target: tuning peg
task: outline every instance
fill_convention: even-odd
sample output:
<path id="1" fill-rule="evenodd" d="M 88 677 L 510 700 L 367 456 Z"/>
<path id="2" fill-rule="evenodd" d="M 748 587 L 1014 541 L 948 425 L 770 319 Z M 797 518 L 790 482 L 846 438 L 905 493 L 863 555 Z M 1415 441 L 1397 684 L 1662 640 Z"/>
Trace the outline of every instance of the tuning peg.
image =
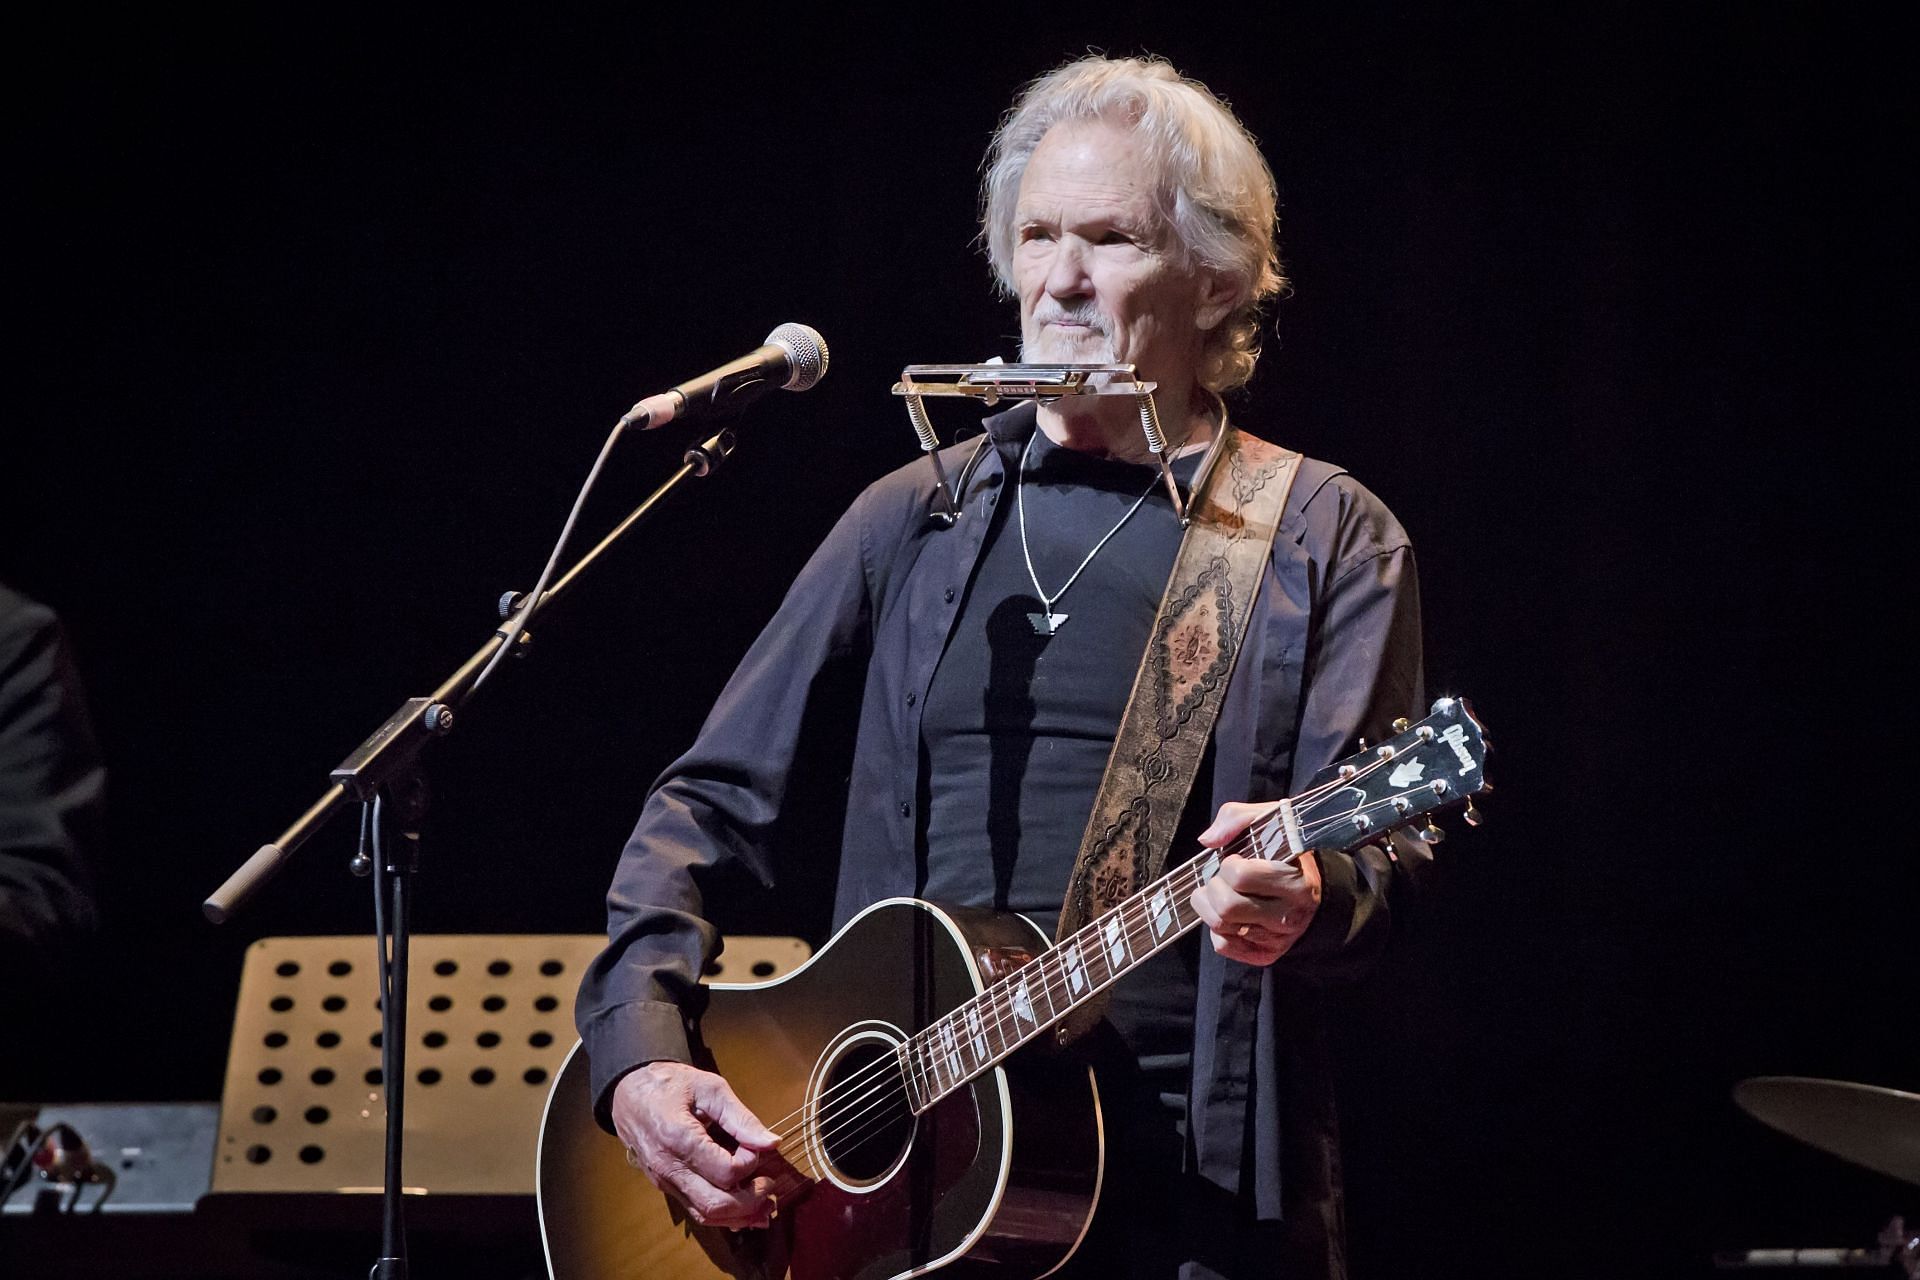
<path id="1" fill-rule="evenodd" d="M 1464 820 L 1471 826 L 1480 826 L 1484 817 L 1469 798 L 1463 813 Z"/>
<path id="2" fill-rule="evenodd" d="M 1391 727 L 1395 733 L 1403 733 L 1411 728 L 1411 721 L 1405 717 L 1399 717 L 1393 721 Z"/>
<path id="3" fill-rule="evenodd" d="M 1436 845 L 1444 840 L 1446 833 L 1435 825 L 1430 818 L 1427 825 L 1416 833 L 1419 839 L 1430 845 Z"/>

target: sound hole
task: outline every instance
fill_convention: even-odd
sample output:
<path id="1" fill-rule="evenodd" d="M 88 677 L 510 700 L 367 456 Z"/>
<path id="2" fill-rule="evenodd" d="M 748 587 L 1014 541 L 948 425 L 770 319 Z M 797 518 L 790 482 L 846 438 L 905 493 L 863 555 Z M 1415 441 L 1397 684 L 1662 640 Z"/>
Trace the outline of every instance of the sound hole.
<path id="1" fill-rule="evenodd" d="M 817 1114 L 820 1143 L 833 1167 L 850 1183 L 868 1183 L 884 1177 L 899 1161 L 911 1140 L 914 1121 L 892 1044 L 867 1039 L 850 1046 L 831 1068 L 820 1094 Z"/>

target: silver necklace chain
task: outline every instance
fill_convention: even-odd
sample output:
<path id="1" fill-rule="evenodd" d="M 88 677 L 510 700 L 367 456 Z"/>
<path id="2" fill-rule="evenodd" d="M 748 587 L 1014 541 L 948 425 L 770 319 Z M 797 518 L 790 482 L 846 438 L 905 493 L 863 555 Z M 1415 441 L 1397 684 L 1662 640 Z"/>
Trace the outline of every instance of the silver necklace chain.
<path id="1" fill-rule="evenodd" d="M 1016 476 L 1016 506 L 1023 553 L 1030 580 L 1043 605 L 1044 614 L 1030 614 L 1029 619 L 1037 634 L 1052 635 L 1070 615 L 1054 613 L 1053 605 L 1062 598 L 1101 550 L 1137 512 L 1152 492 L 1159 476 L 1153 476 L 1140 496 L 1114 526 L 1096 543 L 1058 591 L 1049 595 L 1040 585 L 1032 558 L 1024 510 L 1024 478 L 1034 439 L 1041 433 L 1037 427 L 1025 445 Z"/>

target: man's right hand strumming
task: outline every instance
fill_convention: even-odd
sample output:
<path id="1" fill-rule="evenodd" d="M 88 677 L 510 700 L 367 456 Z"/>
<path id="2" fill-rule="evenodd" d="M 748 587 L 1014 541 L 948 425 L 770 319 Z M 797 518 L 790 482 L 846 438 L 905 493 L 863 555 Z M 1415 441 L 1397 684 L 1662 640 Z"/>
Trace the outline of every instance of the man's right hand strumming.
<path id="1" fill-rule="evenodd" d="M 662 1061 L 640 1066 L 622 1077 L 615 1087 L 610 1110 L 616 1131 L 633 1161 L 656 1187 L 675 1196 L 699 1224 L 727 1228 L 769 1226 L 777 1210 L 774 1180 L 758 1170 L 776 1166 L 778 1138 L 745 1107 L 722 1077 L 686 1064 Z M 721 1130 L 737 1145 L 732 1151 L 716 1140 L 709 1128 Z"/>

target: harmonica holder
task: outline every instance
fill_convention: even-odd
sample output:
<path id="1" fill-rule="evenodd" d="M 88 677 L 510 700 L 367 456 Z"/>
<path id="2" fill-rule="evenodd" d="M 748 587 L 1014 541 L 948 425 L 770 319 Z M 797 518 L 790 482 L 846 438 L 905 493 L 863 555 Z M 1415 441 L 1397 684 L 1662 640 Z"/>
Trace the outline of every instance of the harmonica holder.
<path id="1" fill-rule="evenodd" d="M 891 391 L 904 399 L 908 416 L 922 449 L 931 459 L 936 478 L 937 517 L 950 525 L 962 515 L 961 497 L 949 480 L 939 455 L 940 445 L 923 401 L 930 396 L 965 396 L 992 406 L 1005 399 L 1049 401 L 1072 396 L 1129 396 L 1136 401 L 1142 432 L 1183 526 L 1189 518 L 1187 504 L 1168 462 L 1167 445 L 1152 395 L 1158 384 L 1138 379 L 1132 364 L 945 364 L 907 365 Z"/>

